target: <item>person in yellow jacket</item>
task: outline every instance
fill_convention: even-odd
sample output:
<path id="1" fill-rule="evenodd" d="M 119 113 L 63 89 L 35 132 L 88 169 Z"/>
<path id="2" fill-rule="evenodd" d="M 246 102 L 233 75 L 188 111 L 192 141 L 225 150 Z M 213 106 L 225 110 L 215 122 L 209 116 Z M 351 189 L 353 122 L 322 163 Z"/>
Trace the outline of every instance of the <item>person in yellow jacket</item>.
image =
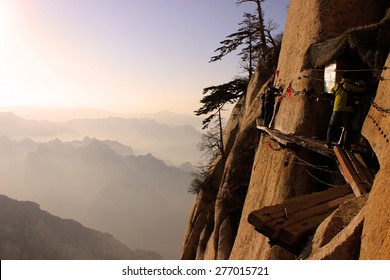
<path id="1" fill-rule="evenodd" d="M 331 149 L 331 142 L 334 132 L 335 128 L 340 127 L 344 127 L 344 135 L 343 144 L 345 148 L 349 148 L 349 140 L 350 136 L 348 135 L 351 131 L 354 113 L 354 95 L 362 93 L 366 90 L 366 84 L 362 81 L 354 82 L 351 78 L 350 72 L 345 72 L 342 77 L 342 80 L 334 86 L 331 90 L 330 94 L 334 95 L 334 99 L 333 112 L 330 119 L 327 132 L 326 146 Z"/>

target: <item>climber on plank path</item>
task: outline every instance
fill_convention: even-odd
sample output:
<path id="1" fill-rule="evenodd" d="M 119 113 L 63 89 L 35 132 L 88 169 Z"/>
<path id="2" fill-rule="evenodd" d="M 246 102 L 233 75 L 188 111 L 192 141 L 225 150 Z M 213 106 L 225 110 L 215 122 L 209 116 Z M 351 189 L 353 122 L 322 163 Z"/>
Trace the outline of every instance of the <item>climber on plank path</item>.
<path id="1" fill-rule="evenodd" d="M 275 99 L 276 95 L 278 94 L 280 90 L 273 86 L 271 82 L 269 82 L 266 89 L 264 93 L 261 97 L 262 103 L 262 107 L 260 119 L 263 121 L 264 126 L 268 127 L 272 119 L 274 111 Z"/>
<path id="2" fill-rule="evenodd" d="M 332 146 L 331 141 L 334 135 L 334 132 L 337 127 L 341 127 L 344 128 L 344 133 L 342 141 L 342 146 L 347 149 L 351 148 L 350 147 L 350 136 L 352 125 L 354 114 L 354 95 L 363 93 L 366 89 L 366 85 L 364 81 L 360 80 L 356 82 L 353 81 L 351 72 L 345 72 L 342 76 L 342 80 L 333 87 L 328 95 L 334 96 L 333 112 L 330 119 L 328 126 L 326 142 L 326 147 L 331 148 Z"/>

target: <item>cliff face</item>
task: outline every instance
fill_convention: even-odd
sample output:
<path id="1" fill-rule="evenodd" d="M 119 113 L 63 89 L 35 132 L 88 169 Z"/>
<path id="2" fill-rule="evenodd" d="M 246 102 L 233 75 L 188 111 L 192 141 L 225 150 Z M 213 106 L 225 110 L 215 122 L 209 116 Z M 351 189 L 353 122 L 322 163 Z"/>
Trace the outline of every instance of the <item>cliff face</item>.
<path id="1" fill-rule="evenodd" d="M 375 178 L 374 185 L 367 202 L 365 213 L 362 241 L 361 258 L 366 259 L 390 259 L 390 210 L 389 206 L 390 200 L 390 180 L 388 175 L 390 170 L 390 158 L 388 157 L 390 150 L 390 133 L 390 117 L 388 113 L 379 111 L 382 108 L 390 108 L 390 98 L 388 94 L 390 91 L 390 70 L 388 69 L 381 74 L 385 80 L 381 81 L 378 87 L 377 94 L 374 103 L 381 107 L 377 108 L 372 106 L 364 123 L 362 133 L 368 139 L 376 154 L 380 163 L 380 169 Z M 390 66 L 390 55 L 385 65 Z"/>
<path id="2" fill-rule="evenodd" d="M 315 159 L 316 163 L 328 163 L 326 159 L 307 150 L 292 151 L 271 140 L 268 135 L 257 133 L 255 122 L 261 111 L 260 97 L 264 90 L 265 78 L 257 71 L 250 82 L 246 96 L 238 102 L 225 129 L 226 155 L 215 160 L 215 168 L 211 171 L 213 180 L 212 187 L 200 191 L 191 211 L 183 245 L 182 259 L 288 259 L 297 257 L 281 247 L 269 245 L 267 238 L 254 230 L 247 220 L 249 213 L 265 206 L 281 203 L 292 197 L 323 190 L 325 186 L 313 178 L 308 171 L 315 172 L 301 163 Z M 295 134 L 307 137 L 324 138 L 330 115 L 329 103 L 311 97 L 307 92 L 321 93 L 323 84 L 317 80 L 323 78 L 323 73 L 312 69 L 301 71 L 305 58 L 305 54 L 311 44 L 325 41 L 338 36 L 348 29 L 378 22 L 385 14 L 385 1 L 367 1 L 347 0 L 315 1 L 291 0 L 278 66 L 279 74 L 274 83 L 283 87 L 286 97 L 276 105 L 272 127 L 286 134 Z M 371 193 L 342 206 L 319 227 L 310 247 L 303 257 L 316 259 L 333 258 L 389 258 L 390 234 L 390 212 L 387 206 L 390 200 L 389 181 L 385 174 L 389 171 L 390 165 L 386 156 L 389 150 L 388 142 L 389 118 L 388 114 L 376 108 L 390 108 L 390 98 L 384 93 L 389 90 L 389 80 L 390 71 L 386 70 L 381 75 L 386 79 L 379 83 L 375 100 L 377 107 L 372 106 L 364 122 L 362 132 L 378 158 L 380 166 Z M 329 233 L 336 220 L 340 229 Z"/>

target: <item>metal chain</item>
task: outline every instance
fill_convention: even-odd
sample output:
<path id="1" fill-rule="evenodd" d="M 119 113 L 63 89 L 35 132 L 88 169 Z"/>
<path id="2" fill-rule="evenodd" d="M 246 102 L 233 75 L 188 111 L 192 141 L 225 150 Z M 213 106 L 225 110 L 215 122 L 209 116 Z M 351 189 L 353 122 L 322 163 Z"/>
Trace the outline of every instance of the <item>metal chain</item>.
<path id="1" fill-rule="evenodd" d="M 390 108 L 385 109 L 381 107 L 373 101 L 372 100 L 371 104 L 374 108 L 380 112 L 385 113 L 390 113 Z"/>

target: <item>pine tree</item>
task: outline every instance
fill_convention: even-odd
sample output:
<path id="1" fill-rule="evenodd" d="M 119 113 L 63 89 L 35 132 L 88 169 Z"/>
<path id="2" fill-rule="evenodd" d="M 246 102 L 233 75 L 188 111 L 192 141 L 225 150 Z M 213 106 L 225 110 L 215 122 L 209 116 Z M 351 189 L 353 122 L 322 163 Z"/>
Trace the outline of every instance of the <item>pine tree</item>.
<path id="1" fill-rule="evenodd" d="M 256 25 L 259 43 L 258 47 L 259 61 L 259 68 L 267 74 L 271 73 L 276 69 L 277 59 L 279 55 L 282 37 L 282 34 L 273 35 L 272 32 L 276 30 L 278 26 L 271 20 L 265 21 L 264 13 L 262 7 L 262 3 L 267 0 L 237 0 L 235 4 L 240 5 L 246 3 L 252 2 L 256 4 L 257 18 L 258 20 Z"/>
<path id="2" fill-rule="evenodd" d="M 204 105 L 193 113 L 198 116 L 203 115 L 209 115 L 202 121 L 203 129 L 207 129 L 212 122 L 216 125 L 207 133 L 205 134 L 203 144 L 203 150 L 214 151 L 216 147 L 220 154 L 224 154 L 223 132 L 222 121 L 222 116 L 221 114 L 225 105 L 234 103 L 238 98 L 245 94 L 248 82 L 246 79 L 238 78 L 222 85 L 206 87 L 203 91 L 204 97 L 199 101 Z"/>
<path id="3" fill-rule="evenodd" d="M 236 50 L 241 46 L 244 46 L 239 54 L 244 65 L 244 69 L 248 71 L 249 80 L 254 72 L 255 60 L 258 52 L 259 42 L 258 30 L 257 25 L 258 19 L 255 15 L 248 13 L 244 13 L 244 17 L 243 21 L 239 25 L 241 26 L 238 31 L 227 36 L 226 35 L 226 39 L 220 42 L 222 46 L 213 51 L 219 53 L 211 58 L 209 62 L 214 62 L 222 59 L 226 55 Z"/>

